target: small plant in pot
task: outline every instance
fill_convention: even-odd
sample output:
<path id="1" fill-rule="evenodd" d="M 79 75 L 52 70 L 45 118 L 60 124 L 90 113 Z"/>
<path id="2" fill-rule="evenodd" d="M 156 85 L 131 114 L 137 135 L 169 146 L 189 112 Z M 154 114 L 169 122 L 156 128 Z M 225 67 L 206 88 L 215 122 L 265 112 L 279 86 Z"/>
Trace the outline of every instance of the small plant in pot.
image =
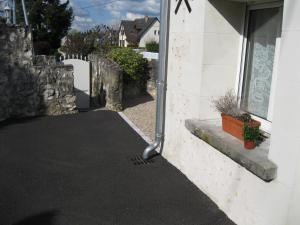
<path id="1" fill-rule="evenodd" d="M 259 132 L 260 123 L 259 121 L 253 120 L 249 114 L 244 112 L 238 107 L 238 103 L 237 98 L 233 93 L 233 91 L 228 91 L 225 95 L 216 100 L 213 101 L 216 110 L 220 112 L 222 117 L 222 127 L 224 131 L 241 140 L 241 141 L 245 141 L 244 131 L 245 127 L 252 128 L 250 129 L 255 129 L 257 128 Z M 248 133 L 248 128 L 247 131 Z"/>
<path id="2" fill-rule="evenodd" d="M 247 149 L 254 149 L 256 146 L 260 136 L 259 127 L 256 126 L 256 124 L 250 121 L 249 123 L 245 123 L 244 126 L 243 133 L 244 131 L 244 147 Z"/>

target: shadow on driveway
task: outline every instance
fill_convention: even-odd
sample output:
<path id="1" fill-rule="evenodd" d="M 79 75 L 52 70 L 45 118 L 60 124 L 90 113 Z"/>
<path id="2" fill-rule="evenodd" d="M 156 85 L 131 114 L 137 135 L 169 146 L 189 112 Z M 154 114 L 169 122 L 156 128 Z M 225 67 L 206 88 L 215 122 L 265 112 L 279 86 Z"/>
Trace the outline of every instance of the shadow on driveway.
<path id="1" fill-rule="evenodd" d="M 180 172 L 161 157 L 157 157 L 150 163 L 145 164 L 139 157 L 147 144 L 125 123 L 117 113 L 106 111 L 99 111 L 65 116 L 36 118 L 25 123 L 7 124 L 0 132 L 0 225 L 170 225 L 218 225 L 233 224 L 217 206 L 191 183 Z"/>

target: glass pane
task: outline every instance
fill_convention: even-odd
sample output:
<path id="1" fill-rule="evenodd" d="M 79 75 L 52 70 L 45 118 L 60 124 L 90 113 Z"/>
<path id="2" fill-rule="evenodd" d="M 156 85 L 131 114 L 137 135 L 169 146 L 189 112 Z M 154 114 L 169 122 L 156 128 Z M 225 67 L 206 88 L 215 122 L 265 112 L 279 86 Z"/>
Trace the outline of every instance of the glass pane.
<path id="1" fill-rule="evenodd" d="M 250 113 L 258 116 L 267 119 L 270 94 L 272 78 L 274 57 L 275 53 L 276 38 L 278 37 L 278 30 L 280 23 L 280 8 L 270 8 L 266 9 L 250 10 L 247 43 L 247 48 L 243 86 L 241 105 L 242 109 Z"/>

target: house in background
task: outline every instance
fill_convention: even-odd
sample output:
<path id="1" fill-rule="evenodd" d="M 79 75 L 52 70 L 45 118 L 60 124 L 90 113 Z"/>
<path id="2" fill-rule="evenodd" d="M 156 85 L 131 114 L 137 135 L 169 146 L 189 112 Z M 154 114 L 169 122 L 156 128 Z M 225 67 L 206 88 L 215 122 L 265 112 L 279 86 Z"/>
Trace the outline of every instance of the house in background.
<path id="1" fill-rule="evenodd" d="M 136 46 L 141 47 L 145 47 L 146 42 L 154 41 L 158 43 L 159 43 L 159 31 L 160 23 L 157 17 L 150 17 L 146 16 L 146 17 L 133 20 L 122 20 L 120 25 L 119 36 L 119 46 L 121 47 Z"/>
<path id="2" fill-rule="evenodd" d="M 10 0 L 0 0 L 0 17 L 7 19 L 9 21 L 11 20 L 13 16 L 12 13 L 13 13 L 14 1 Z"/>
<path id="3" fill-rule="evenodd" d="M 166 101 L 165 140 L 162 155 L 185 174 L 197 187 L 207 194 L 235 223 L 242 225 L 300 225 L 300 119 L 299 115 L 300 103 L 300 1 L 294 0 L 275 1 L 269 0 L 199 0 L 197 1 L 188 1 L 193 11 L 189 12 L 186 2 L 182 1 L 177 13 L 175 13 L 179 1 L 171 1 L 170 13 L 168 75 Z M 222 132 L 220 115 L 212 106 L 211 100 L 223 95 L 232 88 L 240 100 L 240 107 L 262 122 L 262 128 L 267 138 L 262 145 L 251 151 L 244 150 L 242 142 Z"/>

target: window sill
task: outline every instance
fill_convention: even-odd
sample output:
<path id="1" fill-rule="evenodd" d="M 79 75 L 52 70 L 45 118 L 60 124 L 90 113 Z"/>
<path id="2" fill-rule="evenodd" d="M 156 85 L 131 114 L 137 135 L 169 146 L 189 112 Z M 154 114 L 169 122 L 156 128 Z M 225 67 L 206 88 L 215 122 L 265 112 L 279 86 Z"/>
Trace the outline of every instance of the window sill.
<path id="1" fill-rule="evenodd" d="M 185 125 L 188 130 L 194 135 L 207 143 L 230 158 L 234 161 L 242 166 L 263 180 L 267 182 L 271 181 L 276 178 L 277 170 L 277 166 L 273 162 L 268 159 L 269 139 L 267 139 L 261 144 L 253 150 L 246 150 L 243 145 L 243 142 L 233 137 L 222 130 L 221 124 L 221 120 L 194 120 L 190 119 L 185 121 Z"/>

